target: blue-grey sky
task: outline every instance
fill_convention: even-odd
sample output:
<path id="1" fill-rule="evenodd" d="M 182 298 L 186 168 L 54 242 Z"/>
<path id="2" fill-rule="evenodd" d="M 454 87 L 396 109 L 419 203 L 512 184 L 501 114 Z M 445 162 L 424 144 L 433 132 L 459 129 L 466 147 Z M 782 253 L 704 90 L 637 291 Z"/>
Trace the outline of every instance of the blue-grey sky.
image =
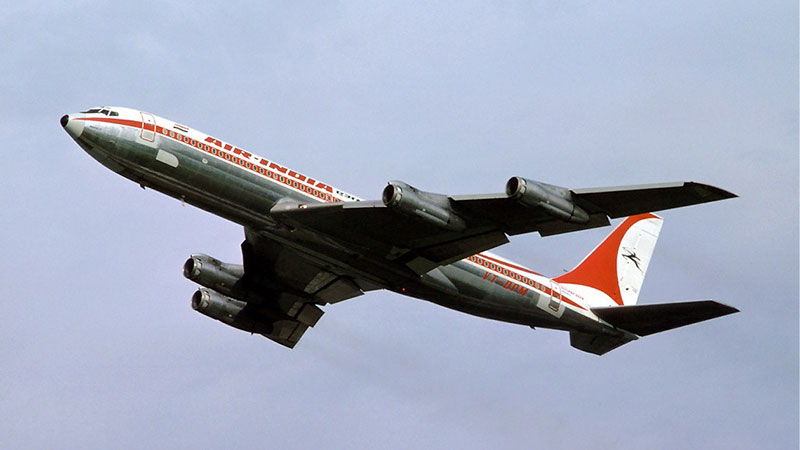
<path id="1" fill-rule="evenodd" d="M 0 99 L 4 162 L 0 167 L 0 296 L 3 313 L 0 343 L 0 448 L 633 448 L 798 448 L 798 10 L 796 1 L 713 2 L 528 2 L 488 3 L 286 2 L 200 4 L 155 2 L 19 2 L 0 7 Z M 508 176 L 517 175 L 575 188 L 681 180 L 711 183 L 740 194 L 740 199 L 664 212 L 665 223 L 639 303 L 713 298 L 742 309 L 739 314 L 641 339 L 599 358 L 570 348 L 567 334 L 484 320 L 390 293 L 374 293 L 333 306 L 293 351 L 206 318 L 189 308 L 195 286 L 180 275 L 187 255 L 199 251 L 236 263 L 243 234 L 238 226 L 127 181 L 94 162 L 60 129 L 59 116 L 100 104 L 135 107 L 177 120 L 366 198 L 377 198 L 387 179 L 401 179 L 426 190 L 455 194 L 499 192 Z M 610 229 L 554 237 L 518 236 L 496 252 L 551 276 L 575 265 Z"/>

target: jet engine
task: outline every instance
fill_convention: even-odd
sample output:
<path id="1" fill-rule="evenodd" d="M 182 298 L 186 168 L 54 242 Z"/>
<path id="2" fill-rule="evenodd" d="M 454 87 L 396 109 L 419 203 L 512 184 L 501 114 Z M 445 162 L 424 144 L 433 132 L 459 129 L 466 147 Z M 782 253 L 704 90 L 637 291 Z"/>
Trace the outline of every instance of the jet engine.
<path id="1" fill-rule="evenodd" d="M 452 210 L 449 198 L 444 195 L 421 191 L 401 181 L 389 181 L 382 194 L 382 200 L 385 205 L 406 215 L 421 219 L 426 222 L 436 226 L 456 231 L 464 230 L 466 226 L 465 221 Z"/>
<path id="2" fill-rule="evenodd" d="M 203 314 L 218 320 L 231 324 L 243 309 L 246 305 L 245 302 L 233 299 L 220 294 L 212 290 L 204 288 L 200 288 L 192 295 L 191 305 L 193 309 Z"/>
<path id="3" fill-rule="evenodd" d="M 234 327 L 243 330 L 256 333 L 271 333 L 273 326 L 269 321 L 257 320 L 257 317 L 250 314 L 242 314 L 243 309 L 247 306 L 246 302 L 234 299 L 223 295 L 210 289 L 200 288 L 193 295 L 191 301 L 192 308 L 200 313 Z"/>
<path id="4" fill-rule="evenodd" d="M 519 177 L 511 177 L 506 184 L 506 194 L 511 198 L 516 200 L 524 206 L 542 209 L 555 218 L 574 223 L 588 223 L 589 215 L 573 202 L 572 195 L 569 189 L 529 180 Z"/>
<path id="5" fill-rule="evenodd" d="M 244 269 L 242 265 L 224 263 L 210 256 L 203 254 L 192 254 L 183 266 L 183 273 L 185 277 L 203 286 L 214 290 L 224 295 L 240 299 L 246 299 L 247 295 L 246 291 L 238 284 L 244 275 Z"/>

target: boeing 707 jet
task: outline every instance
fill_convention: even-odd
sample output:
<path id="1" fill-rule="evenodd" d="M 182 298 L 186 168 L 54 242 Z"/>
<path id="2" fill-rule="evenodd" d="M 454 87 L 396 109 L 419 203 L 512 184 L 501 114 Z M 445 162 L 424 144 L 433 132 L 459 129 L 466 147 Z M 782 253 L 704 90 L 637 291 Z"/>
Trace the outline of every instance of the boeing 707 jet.
<path id="1" fill-rule="evenodd" d="M 196 311 L 236 328 L 260 334 L 291 349 L 321 318 L 324 306 L 356 297 L 373 290 L 386 289 L 473 315 L 528 326 L 568 331 L 573 348 L 600 355 L 643 336 L 737 312 L 735 308 L 711 300 L 637 305 L 639 294 L 663 221 L 652 212 L 736 197 L 725 190 L 692 181 L 607 188 L 568 189 L 520 177 L 509 178 L 502 193 L 470 195 L 447 195 L 422 191 L 401 181 L 388 181 L 378 200 L 364 200 L 324 182 L 189 127 L 145 112 L 121 107 L 98 107 L 60 118 L 64 129 L 86 153 L 119 175 L 244 226 L 241 264 L 226 263 L 204 254 L 192 254 L 182 267 L 185 276 L 200 286 L 190 300 Z M 624 217 L 619 226 L 571 271 L 552 279 L 487 251 L 509 242 L 509 236 L 534 232 L 547 236 L 611 225 L 610 219 Z"/>

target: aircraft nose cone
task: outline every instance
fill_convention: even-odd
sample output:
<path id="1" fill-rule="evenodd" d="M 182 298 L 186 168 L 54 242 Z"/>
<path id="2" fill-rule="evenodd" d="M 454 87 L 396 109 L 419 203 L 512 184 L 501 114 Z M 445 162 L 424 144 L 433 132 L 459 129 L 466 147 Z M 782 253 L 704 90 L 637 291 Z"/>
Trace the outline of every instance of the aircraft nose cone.
<path id="1" fill-rule="evenodd" d="M 84 129 L 84 120 L 76 120 L 68 115 L 61 116 L 60 122 L 62 126 L 69 135 L 74 139 L 78 139 L 81 135 Z"/>

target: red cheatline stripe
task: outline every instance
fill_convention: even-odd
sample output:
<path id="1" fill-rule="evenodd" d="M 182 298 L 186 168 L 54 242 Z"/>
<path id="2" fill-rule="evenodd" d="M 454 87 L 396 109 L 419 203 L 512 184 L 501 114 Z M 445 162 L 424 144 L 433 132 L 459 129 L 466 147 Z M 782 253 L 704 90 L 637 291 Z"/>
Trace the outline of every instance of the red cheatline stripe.
<path id="1" fill-rule="evenodd" d="M 214 153 L 210 149 L 215 148 L 203 142 L 198 141 L 178 132 L 166 129 L 160 126 L 156 126 L 154 130 L 149 130 L 170 138 L 174 140 L 185 144 L 223 160 L 262 175 L 281 184 L 300 192 L 307 194 L 324 202 L 335 203 L 343 202 L 342 200 L 314 186 L 308 185 L 264 168 L 264 173 L 261 172 L 256 164 L 226 151 L 221 148 Z M 101 118 L 83 117 L 75 120 L 93 121 L 109 123 L 132 127 L 132 128 L 141 129 L 146 125 L 140 121 L 111 118 Z M 252 167 L 245 167 L 248 162 Z M 301 185 L 305 187 L 305 190 L 299 188 Z M 298 185 L 296 186 L 292 184 L 293 181 Z M 164 132 L 168 130 L 170 134 Z M 224 156 L 230 156 L 226 159 Z M 270 176 L 271 173 L 276 176 Z M 153 125 L 148 124 L 148 127 Z"/>
<path id="2" fill-rule="evenodd" d="M 143 125 L 141 121 L 128 120 L 124 119 L 100 118 L 77 118 L 74 120 L 94 121 L 111 123 L 128 126 L 136 128 L 142 128 Z"/>
<path id="3" fill-rule="evenodd" d="M 257 166 L 257 164 L 226 152 L 225 155 L 230 155 L 230 160 L 223 157 L 223 149 L 218 149 L 206 143 L 200 142 L 178 132 L 168 130 L 171 134 L 164 133 L 166 129 L 160 126 L 156 126 L 154 131 L 160 134 L 214 156 L 221 160 L 229 162 L 238 166 L 263 175 L 270 179 L 304 193 L 311 193 L 314 197 L 324 201 L 335 203 L 343 201 L 314 187 L 281 175 L 266 168 Z M 76 120 L 95 121 L 122 125 L 140 129 L 144 128 L 144 123 L 140 121 L 111 118 L 76 118 Z M 483 254 L 479 254 L 475 256 L 512 269 L 538 276 L 542 275 L 523 267 L 493 258 Z M 587 309 L 566 297 L 562 293 L 561 300 L 580 309 Z M 523 278 L 526 281 L 511 279 L 516 282 L 521 282 L 535 289 L 533 280 Z M 549 288 L 537 282 L 540 287 L 540 291 L 547 295 L 552 295 Z M 292 185 L 292 181 L 305 187 L 305 191 Z M 502 276 L 509 277 L 500 272 L 494 271 Z M 285 181 L 280 181 L 281 176 Z M 263 173 L 258 169 L 264 169 Z M 483 268 L 491 270 L 487 266 Z M 198 144 L 200 147 L 191 144 Z M 216 150 L 212 154 L 212 149 Z M 249 163 L 250 167 L 245 166 Z"/>
<path id="4" fill-rule="evenodd" d="M 563 296 L 563 293 L 562 295 L 562 300 L 567 303 L 584 310 L 587 310 L 584 307 L 576 303 L 568 298 Z"/>
<path id="5" fill-rule="evenodd" d="M 530 287 L 543 293 L 543 294 L 552 296 L 552 290 L 541 283 L 532 281 L 525 276 L 523 280 L 519 280 L 510 277 L 495 269 L 486 266 L 477 261 L 472 261 L 472 262 L 481 266 L 484 270 L 491 271 L 499 275 L 510 279 L 515 282 L 522 283 Z M 586 308 L 569 298 L 562 292 L 561 295 L 561 300 L 582 310 L 587 310 Z M 513 267 L 519 267 L 513 265 L 501 262 L 494 258 L 485 257 L 484 255 L 480 254 L 474 255 L 471 258 L 491 260 L 501 264 L 501 265 L 506 264 Z M 541 276 L 541 275 L 521 267 L 519 269 L 527 272 Z M 539 288 L 534 287 L 538 284 Z M 470 257 L 465 260 L 469 261 Z"/>

